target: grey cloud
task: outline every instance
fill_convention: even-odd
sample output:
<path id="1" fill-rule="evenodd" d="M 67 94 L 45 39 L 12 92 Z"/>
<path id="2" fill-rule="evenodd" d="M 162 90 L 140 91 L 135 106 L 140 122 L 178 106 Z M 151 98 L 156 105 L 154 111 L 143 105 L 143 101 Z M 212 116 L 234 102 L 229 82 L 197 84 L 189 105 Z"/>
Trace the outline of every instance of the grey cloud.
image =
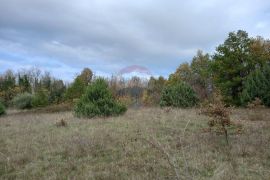
<path id="1" fill-rule="evenodd" d="M 8 42 L 13 49 L 14 54 L 24 52 L 25 56 L 55 59 L 70 67 L 79 67 L 88 66 L 98 72 L 112 73 L 127 65 L 138 64 L 150 68 L 154 73 L 166 75 L 175 69 L 181 62 L 190 60 L 198 48 L 211 52 L 217 44 L 222 42 L 230 30 L 245 29 L 253 35 L 269 36 L 269 14 L 270 2 L 263 0 L 254 1 L 248 0 L 235 1 L 231 0 L 182 1 L 176 0 L 163 1 L 159 0 L 130 1 L 124 0 L 80 0 L 76 1 L 54 0 L 1 0 L 0 13 L 0 42 Z M 2 51 L 11 51 L 7 47 L 0 46 Z"/>

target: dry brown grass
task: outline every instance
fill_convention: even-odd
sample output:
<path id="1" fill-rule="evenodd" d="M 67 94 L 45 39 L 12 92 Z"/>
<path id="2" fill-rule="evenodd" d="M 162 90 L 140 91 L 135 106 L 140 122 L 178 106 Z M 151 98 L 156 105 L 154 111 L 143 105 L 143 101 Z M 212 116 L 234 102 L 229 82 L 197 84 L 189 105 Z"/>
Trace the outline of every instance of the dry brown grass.
<path id="1" fill-rule="evenodd" d="M 177 179 L 269 179 L 270 175 L 270 118 L 270 109 L 264 109 L 265 121 L 249 121 L 246 109 L 237 109 L 232 112 L 231 121 L 243 125 L 242 133 L 229 134 L 230 146 L 227 147 L 223 137 L 203 130 L 207 127 L 208 117 L 199 115 L 196 109 L 172 109 L 168 112 L 158 108 L 145 108 L 136 110 L 129 110 L 124 116 L 108 118 L 84 119 L 75 119 L 71 112 L 53 113 L 49 114 L 43 113 L 17 113 L 11 112 L 6 116 L 0 118 L 0 179 Z M 57 128 L 56 124 L 62 119 L 69 125 L 64 128 Z"/>
<path id="2" fill-rule="evenodd" d="M 63 119 L 60 120 L 60 121 L 56 123 L 56 126 L 59 127 L 66 127 L 67 126 L 67 122 Z"/>
<path id="3" fill-rule="evenodd" d="M 255 100 L 249 103 L 247 106 L 248 112 L 247 110 L 248 120 L 255 121 L 263 121 L 268 118 L 270 117 L 265 117 L 264 111 L 265 107 L 266 106 L 262 105 L 262 101 L 258 98 L 255 98 Z"/>

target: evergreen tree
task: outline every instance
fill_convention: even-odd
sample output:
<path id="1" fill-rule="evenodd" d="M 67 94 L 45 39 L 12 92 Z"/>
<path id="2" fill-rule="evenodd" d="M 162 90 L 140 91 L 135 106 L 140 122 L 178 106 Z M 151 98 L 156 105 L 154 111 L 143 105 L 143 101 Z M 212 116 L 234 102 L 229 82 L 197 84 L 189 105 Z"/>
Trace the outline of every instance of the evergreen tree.
<path id="1" fill-rule="evenodd" d="M 242 105 L 247 105 L 248 102 L 251 102 L 256 99 L 254 98 L 260 98 L 258 99 L 262 100 L 263 104 L 270 107 L 270 65 L 265 65 L 264 67 L 256 70 L 249 75 L 244 83 L 244 87 L 243 91 L 241 95 L 241 99 Z"/>
<path id="2" fill-rule="evenodd" d="M 197 104 L 198 100 L 198 99 L 195 92 L 194 91 L 187 83 L 183 82 L 176 82 L 178 83 L 170 84 L 169 84 L 163 89 L 160 102 L 160 106 L 163 106 L 182 107 L 186 108 L 187 107 L 191 107 Z"/>
<path id="3" fill-rule="evenodd" d="M 92 84 L 87 87 L 86 91 L 75 106 L 75 115 L 79 117 L 84 117 L 91 118 L 97 116 L 104 116 L 119 115 L 123 113 L 127 110 L 125 106 L 121 104 L 120 104 L 114 99 L 110 90 L 105 80 L 103 79 L 96 79 Z"/>
<path id="4" fill-rule="evenodd" d="M 237 105 L 240 105 L 240 95 L 242 91 L 243 87 L 243 82 L 246 77 L 250 72 L 254 70 L 254 62 L 251 56 L 250 45 L 251 47 L 251 40 L 248 35 L 245 31 L 239 30 L 237 33 L 233 32 L 229 33 L 229 35 L 225 42 L 217 47 L 215 55 L 213 57 L 212 69 L 214 74 L 214 80 L 216 85 L 221 91 L 224 97 L 225 102 L 230 103 Z"/>

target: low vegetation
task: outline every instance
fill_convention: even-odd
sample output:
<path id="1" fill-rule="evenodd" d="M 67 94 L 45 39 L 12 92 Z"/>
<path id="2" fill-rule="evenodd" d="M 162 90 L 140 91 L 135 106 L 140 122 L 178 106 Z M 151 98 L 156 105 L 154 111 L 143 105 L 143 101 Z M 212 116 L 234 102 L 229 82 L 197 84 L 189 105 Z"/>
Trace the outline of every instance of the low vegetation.
<path id="1" fill-rule="evenodd" d="M 216 93 L 212 99 L 212 102 L 207 105 L 203 107 L 201 112 L 206 115 L 210 117 L 208 124 L 210 128 L 210 131 L 212 131 L 212 129 L 217 133 L 219 133 L 224 134 L 225 140 L 227 144 L 228 145 L 229 145 L 228 130 L 228 129 L 232 124 L 230 118 L 230 108 L 226 107 L 224 103 L 223 103 L 220 95 L 216 95 Z"/>
<path id="2" fill-rule="evenodd" d="M 185 108 L 188 107 L 192 107 L 197 104 L 198 100 L 198 99 L 193 89 L 187 84 L 183 82 L 178 82 L 176 83 L 167 85 L 162 92 L 161 97 L 160 104 L 163 108 L 163 106 L 181 107 Z"/>
<path id="3" fill-rule="evenodd" d="M 44 107 L 49 105 L 49 99 L 48 92 L 45 90 L 40 90 L 33 95 L 32 103 L 32 107 L 36 108 L 39 107 Z"/>
<path id="4" fill-rule="evenodd" d="M 33 106 L 33 95 L 32 95 L 29 93 L 25 93 L 21 94 L 18 94 L 17 97 L 16 95 L 12 101 L 14 106 L 19 109 L 31 109 Z"/>
<path id="5" fill-rule="evenodd" d="M 265 116 L 264 111 L 265 111 L 265 107 L 262 102 L 259 98 L 255 98 L 252 102 L 248 103 L 247 107 L 248 111 L 247 110 L 248 118 L 249 120 L 253 121 L 257 121 L 257 122 L 261 121 L 265 119 L 264 116 Z"/>
<path id="6" fill-rule="evenodd" d="M 123 116 L 104 118 L 95 118 L 91 121 L 74 117 L 72 112 L 52 113 L 42 113 L 36 114 L 11 112 L 6 116 L 0 117 L 0 179 L 178 179 L 266 179 L 270 177 L 269 151 L 270 141 L 270 123 L 269 119 L 270 113 L 268 109 L 262 110 L 265 120 L 253 121 L 248 119 L 247 110 L 243 109 L 234 109 L 230 115 L 232 123 L 243 125 L 241 134 L 228 130 L 230 149 L 225 143 L 223 134 L 219 134 L 204 130 L 208 128 L 207 124 L 210 119 L 206 116 L 198 114 L 198 109 L 171 109 L 169 113 L 159 108 L 145 108 L 136 110 L 129 109 Z"/>

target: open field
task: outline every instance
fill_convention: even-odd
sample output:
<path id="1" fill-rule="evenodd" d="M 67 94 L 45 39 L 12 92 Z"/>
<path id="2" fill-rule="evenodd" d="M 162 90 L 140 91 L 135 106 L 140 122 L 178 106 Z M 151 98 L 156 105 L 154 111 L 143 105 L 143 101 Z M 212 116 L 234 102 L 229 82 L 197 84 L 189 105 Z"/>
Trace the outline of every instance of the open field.
<path id="1" fill-rule="evenodd" d="M 143 108 L 145 109 L 130 110 L 124 115 L 119 117 L 86 119 L 76 119 L 71 112 L 53 113 L 26 113 L 10 112 L 5 116 L 0 118 L 0 179 L 178 179 L 270 179 L 270 110 L 266 109 L 257 114 L 258 117 L 250 117 L 255 114 L 243 109 L 233 110 L 232 121 L 236 124 L 241 124 L 239 131 L 237 129 L 231 130 L 229 135 L 230 147 L 227 146 L 222 136 L 206 131 L 208 117 L 199 114 L 197 109 L 173 109 L 168 112 L 158 108 Z M 62 118 L 68 125 L 63 127 L 59 123 Z"/>

